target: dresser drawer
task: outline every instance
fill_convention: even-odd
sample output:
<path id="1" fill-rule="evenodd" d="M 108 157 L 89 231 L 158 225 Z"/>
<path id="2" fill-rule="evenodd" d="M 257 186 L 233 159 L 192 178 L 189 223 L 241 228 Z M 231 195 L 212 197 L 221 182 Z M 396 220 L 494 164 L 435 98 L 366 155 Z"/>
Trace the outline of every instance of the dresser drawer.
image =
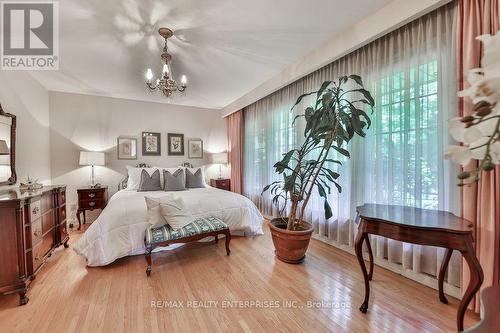
<path id="1" fill-rule="evenodd" d="M 36 220 L 32 222 L 31 222 L 32 242 L 32 246 L 39 243 L 39 242 L 42 238 L 43 233 L 42 228 L 42 222 L 41 218 L 40 218 Z"/>
<path id="2" fill-rule="evenodd" d="M 222 181 L 217 181 L 217 187 L 222 188 L 229 188 L 229 181 L 227 180 L 220 180 Z"/>
<path id="3" fill-rule="evenodd" d="M 79 208 L 82 209 L 100 209 L 104 208 L 105 202 L 103 199 L 91 199 L 89 200 L 80 200 L 79 203 Z"/>
<path id="4" fill-rule="evenodd" d="M 29 207 L 30 221 L 34 221 L 39 218 L 40 218 L 41 214 L 41 201 L 39 200 L 31 203 L 30 203 Z"/>
<path id="5" fill-rule="evenodd" d="M 52 229 L 53 229 L 55 223 L 54 220 L 54 215 L 53 211 L 50 211 L 42 216 L 41 220 L 42 222 L 42 233 L 45 234 Z"/>
<path id="6" fill-rule="evenodd" d="M 213 179 L 210 181 L 210 185 L 219 189 L 228 190 L 229 192 L 230 188 L 230 179 Z"/>
<path id="7" fill-rule="evenodd" d="M 47 235 L 43 237 L 42 241 L 33 247 L 32 251 L 33 261 L 33 270 L 36 270 L 43 262 L 43 260 L 45 256 L 51 249 L 53 245 L 53 239 L 52 234 L 47 234 Z"/>
<path id="8" fill-rule="evenodd" d="M 80 191 L 78 192 L 79 200 L 87 200 L 91 201 L 99 199 L 104 199 L 104 194 L 105 192 L 103 188 L 102 190 L 98 190 Z"/>
<path id="9" fill-rule="evenodd" d="M 53 192 L 45 192 L 47 193 L 43 193 L 43 194 L 40 201 L 41 203 L 41 212 L 42 214 L 46 212 L 51 209 L 54 205 L 54 196 Z"/>

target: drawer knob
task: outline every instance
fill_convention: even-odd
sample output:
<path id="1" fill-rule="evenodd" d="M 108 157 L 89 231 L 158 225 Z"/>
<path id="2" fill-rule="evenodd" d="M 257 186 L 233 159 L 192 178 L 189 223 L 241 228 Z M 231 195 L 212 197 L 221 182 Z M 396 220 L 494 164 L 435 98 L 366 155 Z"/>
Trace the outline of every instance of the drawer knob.
<path id="1" fill-rule="evenodd" d="M 91 198 L 95 197 L 95 194 L 94 193 L 90 193 L 88 196 Z"/>
<path id="2" fill-rule="evenodd" d="M 95 202 L 89 202 L 89 206 L 93 207 L 94 205 L 95 207 Z"/>

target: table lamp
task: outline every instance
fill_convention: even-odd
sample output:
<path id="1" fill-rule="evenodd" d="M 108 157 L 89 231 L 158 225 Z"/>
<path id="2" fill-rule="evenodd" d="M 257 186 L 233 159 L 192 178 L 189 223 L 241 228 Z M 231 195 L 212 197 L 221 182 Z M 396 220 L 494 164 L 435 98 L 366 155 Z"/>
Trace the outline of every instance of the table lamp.
<path id="1" fill-rule="evenodd" d="M 94 170 L 94 166 L 104 166 L 105 164 L 105 154 L 102 152 L 93 152 L 81 151 L 80 153 L 80 157 L 79 164 L 83 166 L 88 166 L 88 165 L 92 166 L 91 181 L 90 187 L 96 187 L 95 181 Z"/>
<path id="2" fill-rule="evenodd" d="M 224 152 L 220 153 L 215 153 L 211 155 L 211 163 L 215 164 L 219 164 L 219 179 L 222 179 L 222 165 L 228 163 L 228 157 L 227 152 Z"/>

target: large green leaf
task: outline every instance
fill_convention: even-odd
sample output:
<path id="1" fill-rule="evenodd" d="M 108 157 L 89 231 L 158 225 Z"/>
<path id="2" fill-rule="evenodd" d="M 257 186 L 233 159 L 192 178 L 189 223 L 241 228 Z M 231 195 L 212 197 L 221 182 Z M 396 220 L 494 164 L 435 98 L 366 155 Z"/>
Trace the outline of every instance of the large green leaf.
<path id="1" fill-rule="evenodd" d="M 350 158 L 350 153 L 346 149 L 332 145 L 333 150 L 334 149 L 343 155 L 349 158 Z"/>
<path id="2" fill-rule="evenodd" d="M 365 98 L 370 106 L 375 106 L 375 102 L 369 91 L 365 89 L 354 89 L 356 90 L 352 90 L 352 92 L 360 92 Z"/>
<path id="3" fill-rule="evenodd" d="M 324 202 L 324 206 L 325 218 L 326 220 L 330 219 L 333 215 L 331 207 L 329 204 L 327 199 L 325 199 Z"/>
<path id="4" fill-rule="evenodd" d="M 291 109 L 292 109 L 298 104 L 302 101 L 302 99 L 313 94 L 317 93 L 316 91 L 312 91 L 314 92 L 307 93 L 300 95 L 295 103 L 292 107 Z"/>
<path id="5" fill-rule="evenodd" d="M 317 97 L 321 96 L 325 90 L 332 82 L 333 81 L 324 81 L 321 86 L 319 90 L 317 92 Z"/>
<path id="6" fill-rule="evenodd" d="M 355 81 L 359 86 L 363 86 L 363 84 L 361 76 L 357 75 L 349 75 L 349 78 Z"/>

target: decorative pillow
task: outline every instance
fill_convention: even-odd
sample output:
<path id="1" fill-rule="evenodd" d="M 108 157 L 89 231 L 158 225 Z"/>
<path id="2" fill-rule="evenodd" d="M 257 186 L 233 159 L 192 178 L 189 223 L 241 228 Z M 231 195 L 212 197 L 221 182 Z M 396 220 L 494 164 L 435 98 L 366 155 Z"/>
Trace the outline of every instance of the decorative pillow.
<path id="1" fill-rule="evenodd" d="M 186 168 L 186 188 L 204 188 L 205 186 L 202 169 L 200 168 L 195 172 L 190 171 L 190 169 Z"/>
<path id="2" fill-rule="evenodd" d="M 205 173 L 204 166 L 200 166 L 202 167 L 190 168 L 183 168 L 187 171 L 188 170 L 193 174 L 194 174 L 199 170 L 201 170 L 202 177 L 203 181 L 203 183 L 205 186 L 206 188 L 207 184 L 205 180 Z"/>
<path id="3" fill-rule="evenodd" d="M 153 174 L 155 170 L 159 169 L 154 167 L 150 168 L 144 168 L 128 166 L 127 167 L 128 178 L 127 183 L 127 190 L 138 191 L 141 180 L 142 171 L 145 170 L 149 173 L 147 174 Z"/>
<path id="4" fill-rule="evenodd" d="M 164 169 L 163 171 L 164 187 L 163 185 L 164 191 L 179 191 L 186 190 L 186 182 L 184 169 L 177 169 L 176 171 L 172 172 L 169 171 Z"/>
<path id="5" fill-rule="evenodd" d="M 145 170 L 142 170 L 141 175 L 141 179 L 138 191 L 161 191 L 160 171 L 157 168 L 150 177 L 149 173 Z"/>
<path id="6" fill-rule="evenodd" d="M 188 213 L 181 198 L 173 199 L 171 197 L 155 198 L 145 197 L 146 203 L 148 207 L 148 215 L 149 223 L 155 226 L 160 226 L 164 224 L 164 221 L 169 224 L 172 229 L 175 230 L 179 229 L 193 222 L 195 219 L 192 215 Z M 160 217 L 157 217 L 159 213 Z"/>
<path id="7" fill-rule="evenodd" d="M 152 225 L 158 227 L 159 227 L 167 223 L 165 219 L 162 216 L 160 212 L 160 207 L 159 202 L 151 198 L 147 197 L 145 197 L 146 204 L 147 208 L 147 214 L 148 222 Z"/>

